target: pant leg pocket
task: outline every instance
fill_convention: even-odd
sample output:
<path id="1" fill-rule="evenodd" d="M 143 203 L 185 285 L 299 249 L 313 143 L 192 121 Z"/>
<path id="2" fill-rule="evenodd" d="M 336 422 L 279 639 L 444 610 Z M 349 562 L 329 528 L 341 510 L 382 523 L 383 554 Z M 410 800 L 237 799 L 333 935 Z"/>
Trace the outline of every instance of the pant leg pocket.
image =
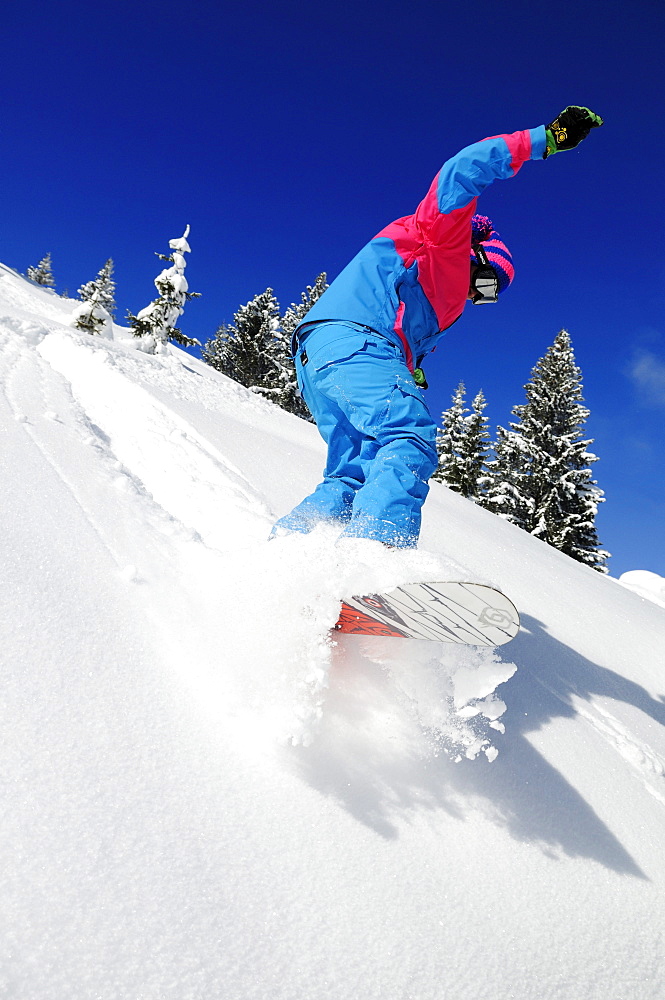
<path id="1" fill-rule="evenodd" d="M 423 475 L 426 480 L 438 466 L 438 456 L 436 448 L 436 426 L 421 392 L 413 382 L 400 378 L 391 391 L 375 428 L 374 435 L 380 446 L 394 440 L 402 440 L 416 447 L 423 459 Z"/>
<path id="2" fill-rule="evenodd" d="M 315 341 L 310 345 L 310 337 L 305 346 L 308 362 L 314 371 L 321 372 L 331 365 L 339 364 L 349 360 L 356 354 L 366 349 L 369 339 L 364 335 L 356 333 L 351 333 L 328 342 L 319 343 Z"/>

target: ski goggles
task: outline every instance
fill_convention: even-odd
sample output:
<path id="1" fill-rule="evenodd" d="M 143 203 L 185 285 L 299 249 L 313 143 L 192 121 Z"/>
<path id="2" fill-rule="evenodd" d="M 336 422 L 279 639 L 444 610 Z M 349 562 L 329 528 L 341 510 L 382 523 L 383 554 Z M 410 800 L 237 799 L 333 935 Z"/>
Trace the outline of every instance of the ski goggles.
<path id="1" fill-rule="evenodd" d="M 478 244 L 473 244 L 473 251 L 478 263 L 472 279 L 471 286 L 475 293 L 472 299 L 473 305 L 498 302 L 498 278 L 496 272 L 489 262 L 485 249 Z"/>

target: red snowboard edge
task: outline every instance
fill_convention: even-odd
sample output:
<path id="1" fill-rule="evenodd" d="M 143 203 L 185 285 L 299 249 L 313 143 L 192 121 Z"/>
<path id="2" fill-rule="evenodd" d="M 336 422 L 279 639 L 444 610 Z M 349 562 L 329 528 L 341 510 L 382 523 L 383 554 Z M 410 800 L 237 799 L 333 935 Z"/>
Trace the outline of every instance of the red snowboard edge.
<path id="1" fill-rule="evenodd" d="M 337 631 L 347 634 L 357 634 L 396 637 L 409 638 L 406 634 L 396 628 L 377 621 L 357 609 L 350 606 L 346 602 L 342 602 L 341 612 L 338 621 L 334 627 Z"/>

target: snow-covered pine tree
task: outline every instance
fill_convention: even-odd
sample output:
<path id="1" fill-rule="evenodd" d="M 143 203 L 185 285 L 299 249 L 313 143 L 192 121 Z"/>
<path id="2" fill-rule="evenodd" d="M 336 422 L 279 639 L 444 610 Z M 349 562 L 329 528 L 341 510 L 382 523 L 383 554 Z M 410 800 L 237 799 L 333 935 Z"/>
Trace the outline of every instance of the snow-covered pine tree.
<path id="1" fill-rule="evenodd" d="M 486 473 L 486 464 L 488 456 L 490 443 L 489 422 L 484 412 L 487 404 L 483 393 L 480 389 L 472 403 L 471 413 L 465 418 L 465 432 L 463 437 L 461 454 L 462 462 L 462 475 L 461 490 L 462 494 L 475 502 L 480 502 L 488 483 L 488 477 Z"/>
<path id="2" fill-rule="evenodd" d="M 224 372 L 224 362 L 226 346 L 229 339 L 233 333 L 233 326 L 229 324 L 223 323 L 218 328 L 212 338 L 206 342 L 202 348 L 202 357 L 205 362 L 214 368 L 219 371 Z"/>
<path id="3" fill-rule="evenodd" d="M 100 302 L 101 292 L 96 290 L 91 297 L 82 302 L 78 302 L 73 310 L 70 325 L 89 334 L 103 336 L 109 339 L 113 339 L 112 324 L 112 317 Z"/>
<path id="4" fill-rule="evenodd" d="M 78 295 L 81 301 L 88 301 L 96 297 L 97 303 L 112 317 L 115 311 L 115 283 L 112 277 L 114 266 L 113 260 L 109 258 L 104 265 L 98 272 L 97 277 L 81 286 L 78 290 Z"/>
<path id="5" fill-rule="evenodd" d="M 207 342 L 203 350 L 203 358 L 215 368 L 246 387 L 273 400 L 280 387 L 279 379 L 280 371 L 277 361 L 277 343 L 280 337 L 279 322 L 279 305 L 272 289 L 268 288 L 238 309 L 234 316 L 233 324 L 220 326 L 214 338 Z"/>
<path id="6" fill-rule="evenodd" d="M 442 413 L 442 426 L 437 432 L 437 449 L 439 456 L 439 466 L 432 478 L 447 484 L 454 491 L 477 502 L 484 492 L 486 480 L 484 473 L 490 435 L 487 429 L 488 422 L 484 414 L 486 402 L 481 389 L 474 399 L 470 413 L 465 404 L 466 391 L 464 383 L 460 382 L 452 398 L 452 406 Z"/>
<path id="7" fill-rule="evenodd" d="M 524 530 L 528 530 L 531 523 L 534 503 L 529 491 L 529 480 L 528 459 L 525 442 L 519 432 L 498 426 L 493 459 L 487 462 L 487 475 L 484 492 L 480 500 L 480 505 Z"/>
<path id="8" fill-rule="evenodd" d="M 26 273 L 26 277 L 39 285 L 52 288 L 55 288 L 55 280 L 52 271 L 51 253 L 50 252 L 35 266 L 28 267 Z"/>
<path id="9" fill-rule="evenodd" d="M 175 325 L 179 317 L 184 311 L 184 304 L 192 298 L 199 297 L 200 293 L 190 293 L 184 273 L 186 265 L 184 254 L 192 251 L 187 240 L 190 230 L 189 224 L 182 237 L 168 241 L 172 253 L 168 255 L 156 254 L 161 260 L 171 263 L 171 267 L 164 269 L 154 280 L 159 296 L 135 315 L 128 310 L 128 320 L 135 337 L 140 338 L 139 349 L 152 354 L 162 352 L 170 339 L 182 346 L 200 346 L 200 342 L 183 334 Z"/>
<path id="10" fill-rule="evenodd" d="M 441 427 L 437 429 L 436 446 L 439 457 L 439 465 L 432 478 L 437 481 L 443 482 L 456 492 L 461 492 L 462 466 L 460 451 L 465 431 L 465 416 L 469 411 L 465 404 L 466 396 L 466 389 L 464 384 L 461 380 L 452 398 L 452 405 L 441 414 Z"/>
<path id="11" fill-rule="evenodd" d="M 322 272 L 317 277 L 313 286 L 308 286 L 305 292 L 301 293 L 301 302 L 297 304 L 293 303 L 288 307 L 281 321 L 281 329 L 276 348 L 276 360 L 279 370 L 277 392 L 274 400 L 285 410 L 310 421 L 314 420 L 298 391 L 295 367 L 291 353 L 291 342 L 293 334 L 298 325 L 303 321 L 310 309 L 328 287 L 326 272 Z"/>
<path id="12" fill-rule="evenodd" d="M 566 330 L 561 330 L 545 355 L 538 361 L 525 388 L 527 403 L 512 409 L 517 421 L 511 424 L 511 433 L 500 429 L 497 460 L 490 468 L 494 482 L 488 497 L 487 506 L 523 527 L 532 534 L 575 559 L 601 572 L 606 572 L 605 563 L 609 554 L 600 549 L 595 523 L 598 505 L 605 499 L 593 478 L 589 467 L 598 458 L 587 449 L 592 441 L 581 436 L 590 411 L 583 405 L 581 371 L 575 362 L 571 339 Z"/>

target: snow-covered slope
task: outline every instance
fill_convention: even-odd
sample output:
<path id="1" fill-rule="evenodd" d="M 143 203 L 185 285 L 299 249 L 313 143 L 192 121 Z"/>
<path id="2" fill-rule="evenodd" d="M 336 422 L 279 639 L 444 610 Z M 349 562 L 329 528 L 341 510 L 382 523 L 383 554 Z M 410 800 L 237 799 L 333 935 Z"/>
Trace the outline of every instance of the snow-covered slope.
<path id="1" fill-rule="evenodd" d="M 175 348 L 155 358 L 135 351 L 119 329 L 111 342 L 68 329 L 72 304 L 0 267 L 0 496 L 2 712 L 2 995 L 14 998 L 293 1000 L 352 997 L 364 1000 L 660 1000 L 665 990 L 665 860 L 665 610 L 570 560 L 436 484 L 427 503 L 421 551 L 391 554 L 368 542 L 336 547 L 329 531 L 266 543 L 269 525 L 317 482 L 324 453 L 316 429 L 271 406 Z M 522 611 L 524 630 L 500 655 L 484 650 L 348 636 L 326 641 L 341 595 L 431 576 L 489 581 L 510 595 Z"/>

